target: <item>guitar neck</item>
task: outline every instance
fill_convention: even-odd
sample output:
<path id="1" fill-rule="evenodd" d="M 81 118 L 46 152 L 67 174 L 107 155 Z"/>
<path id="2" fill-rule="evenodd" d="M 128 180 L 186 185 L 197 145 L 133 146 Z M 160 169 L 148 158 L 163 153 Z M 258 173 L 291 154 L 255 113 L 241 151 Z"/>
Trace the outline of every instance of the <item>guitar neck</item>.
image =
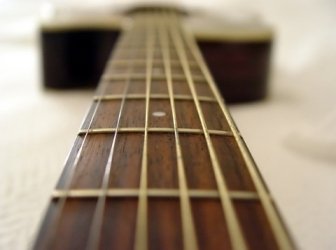
<path id="1" fill-rule="evenodd" d="M 133 13 L 133 23 L 122 35 L 105 69 L 91 107 L 70 153 L 63 173 L 52 196 L 51 202 L 36 242 L 35 249 L 217 249 L 292 249 L 293 245 L 274 206 L 273 201 L 246 147 L 225 106 L 192 36 L 184 30 L 176 13 L 164 10 L 148 11 Z"/>

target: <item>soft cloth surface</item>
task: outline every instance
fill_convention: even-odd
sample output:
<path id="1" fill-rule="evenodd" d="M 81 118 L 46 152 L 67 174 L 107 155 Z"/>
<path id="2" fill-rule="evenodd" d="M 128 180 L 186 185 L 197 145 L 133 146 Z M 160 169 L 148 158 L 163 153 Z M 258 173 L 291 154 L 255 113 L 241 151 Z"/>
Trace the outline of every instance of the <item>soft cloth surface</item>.
<path id="1" fill-rule="evenodd" d="M 217 6 L 229 13 L 240 13 L 251 10 L 258 11 L 276 28 L 276 39 L 270 96 L 268 100 L 252 104 L 237 105 L 229 107 L 261 171 L 298 246 L 302 249 L 334 249 L 336 244 L 336 194 L 336 161 L 335 156 L 336 136 L 335 125 L 336 73 L 335 68 L 336 60 L 335 1 L 275 1 L 271 3 L 261 1 L 239 1 L 235 4 L 210 1 L 206 7 Z M 0 129 L 1 133 L 0 148 L 0 249 L 27 249 L 35 234 L 52 190 L 63 167 L 63 162 L 71 146 L 82 119 L 91 102 L 92 91 L 44 91 L 40 82 L 38 45 L 36 37 L 37 17 L 37 3 L 32 1 L 18 4 L 14 1 L 0 1 L 0 15 Z"/>

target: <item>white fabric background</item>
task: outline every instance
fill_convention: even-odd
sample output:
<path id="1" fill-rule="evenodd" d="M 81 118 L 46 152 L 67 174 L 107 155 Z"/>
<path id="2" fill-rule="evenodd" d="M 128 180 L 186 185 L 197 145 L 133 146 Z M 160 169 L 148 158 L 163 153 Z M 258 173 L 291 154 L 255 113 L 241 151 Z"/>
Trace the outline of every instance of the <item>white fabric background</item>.
<path id="1" fill-rule="evenodd" d="M 336 249 L 336 153 L 336 112 L 335 108 L 336 88 L 336 28 L 336 1 L 331 0 L 289 1 L 291 0 L 273 1 L 262 0 L 254 1 L 188 1 L 196 5 L 219 13 L 232 15 L 236 17 L 251 11 L 258 13 L 274 27 L 276 34 L 270 96 L 267 101 L 229 107 L 272 193 L 299 248 L 304 249 Z M 38 7 L 41 1 L 18 1 L 0 0 L 0 204 L 0 249 L 27 249 L 34 235 L 51 191 L 62 169 L 64 160 L 71 146 L 80 123 L 90 103 L 92 93 L 88 91 L 45 91 L 40 87 L 39 58 L 36 36 Z"/>

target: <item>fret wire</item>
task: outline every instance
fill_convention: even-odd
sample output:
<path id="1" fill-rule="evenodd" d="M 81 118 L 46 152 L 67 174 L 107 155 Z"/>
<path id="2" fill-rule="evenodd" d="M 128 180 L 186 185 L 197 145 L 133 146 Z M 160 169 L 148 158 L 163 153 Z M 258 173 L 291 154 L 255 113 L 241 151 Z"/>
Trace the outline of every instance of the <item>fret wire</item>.
<path id="1" fill-rule="evenodd" d="M 87 133 L 90 134 L 103 134 L 114 133 L 116 132 L 116 128 L 97 128 L 95 129 L 81 129 L 78 133 L 78 135 L 82 135 Z M 118 133 L 133 133 L 144 132 L 146 128 L 136 127 L 120 127 L 122 128 L 118 128 Z M 149 127 L 147 132 L 154 133 L 170 133 L 174 132 L 174 128 L 154 127 Z M 177 128 L 178 133 L 193 134 L 203 134 L 203 130 L 201 129 L 181 128 Z M 214 135 L 233 136 L 233 134 L 231 131 L 217 130 L 208 130 L 209 134 Z"/>
<path id="2" fill-rule="evenodd" d="M 225 180 L 222 175 L 219 162 L 216 155 L 205 121 L 200 105 L 194 83 L 193 77 L 192 77 L 185 49 L 183 45 L 183 42 L 180 36 L 182 32 L 178 32 L 176 29 L 172 28 L 171 32 L 182 66 L 184 73 L 185 73 L 190 90 L 194 98 L 194 101 L 201 123 L 209 152 L 216 181 L 219 192 L 221 197 L 221 201 L 223 212 L 227 222 L 229 235 L 232 243 L 233 249 L 242 250 L 247 248 L 238 220 L 238 218 L 235 211 L 231 200 L 228 194 L 228 189 Z M 171 26 L 178 25 L 177 17 L 173 14 L 172 17 Z"/>
<path id="3" fill-rule="evenodd" d="M 112 74 L 106 73 L 108 74 L 103 74 L 102 78 L 104 81 L 119 80 L 123 80 L 128 77 L 127 75 L 123 74 Z M 138 73 L 139 74 L 132 74 L 132 79 L 137 80 L 146 80 L 146 75 Z M 173 77 L 174 80 L 186 80 L 183 74 L 174 74 Z M 153 75 L 152 78 L 154 80 L 165 80 L 165 76 L 163 75 Z M 204 77 L 199 75 L 195 75 L 193 76 L 196 81 L 205 81 Z"/>
<path id="4" fill-rule="evenodd" d="M 113 94 L 115 95 L 98 95 L 93 97 L 93 101 L 101 100 L 103 101 L 118 100 L 123 98 L 123 95 L 117 94 Z M 146 99 L 146 95 L 144 94 L 128 94 L 126 98 L 129 99 Z M 204 102 L 216 102 L 217 104 L 217 100 L 213 97 L 205 96 L 199 96 L 199 101 Z M 151 94 L 151 99 L 165 99 L 169 100 L 169 95 L 165 94 Z M 174 99 L 179 100 L 193 100 L 193 97 L 189 95 L 174 95 Z"/>
<path id="5" fill-rule="evenodd" d="M 72 198 L 97 198 L 103 195 L 105 192 L 100 189 L 72 189 L 67 193 L 67 197 Z M 219 199 L 220 195 L 217 190 L 197 189 L 187 189 L 188 197 L 194 198 L 213 199 Z M 151 197 L 155 197 L 159 198 L 161 197 L 174 198 L 180 198 L 180 189 L 164 189 L 152 188 L 147 190 L 147 195 Z M 139 194 L 139 190 L 137 189 L 111 188 L 106 191 L 106 194 L 109 197 L 137 197 Z M 242 200 L 259 200 L 258 193 L 249 191 L 230 191 L 229 195 L 231 199 Z M 66 195 L 66 191 L 59 189 L 52 192 L 52 198 L 57 199 L 61 198 Z"/>
<path id="6" fill-rule="evenodd" d="M 153 47 L 155 43 L 154 31 L 150 21 L 152 21 L 146 16 L 143 17 L 146 22 L 146 39 L 146 56 L 147 60 L 146 69 L 146 88 L 145 121 L 145 125 L 144 138 L 142 160 L 141 166 L 140 181 L 140 188 L 138 205 L 136 226 L 135 233 L 135 243 L 134 248 L 138 250 L 144 250 L 148 249 L 148 239 L 147 210 L 148 203 L 147 196 L 147 183 L 148 161 L 147 157 L 148 151 L 147 147 L 148 145 L 148 135 L 149 113 L 150 92 L 151 88 L 152 74 L 152 69 L 154 53 Z"/>
<path id="7" fill-rule="evenodd" d="M 212 76 L 208 68 L 204 62 L 204 60 L 192 37 L 186 34 L 185 37 L 186 41 L 191 49 L 191 51 L 195 57 L 195 60 L 198 62 L 202 72 L 204 75 L 212 91 L 219 104 L 222 111 L 227 120 L 239 148 L 241 152 L 249 173 L 252 179 L 258 193 L 260 197 L 261 203 L 264 209 L 270 223 L 270 225 L 275 235 L 276 240 L 278 245 L 280 249 L 294 249 L 292 241 L 287 234 L 284 226 L 272 202 L 271 197 L 265 186 L 257 169 L 257 167 L 254 161 L 249 153 L 247 148 L 227 108 L 222 100 L 221 94 L 217 88 Z"/>
<path id="8" fill-rule="evenodd" d="M 178 174 L 179 192 L 181 215 L 182 221 L 183 237 L 183 241 L 184 249 L 189 250 L 198 249 L 194 221 L 193 222 L 192 211 L 188 191 L 187 183 L 186 178 L 185 169 L 180 141 L 177 121 L 176 114 L 176 109 L 174 101 L 174 97 L 171 67 L 170 54 L 167 25 L 164 21 L 160 21 L 160 17 L 158 17 L 157 20 L 161 25 L 159 27 L 160 44 L 164 61 L 164 67 L 166 78 L 171 107 L 173 123 L 175 140 L 176 150 L 177 166 Z"/>
<path id="9" fill-rule="evenodd" d="M 130 77 L 132 73 L 134 66 L 133 62 L 129 60 L 128 71 L 128 79 L 127 79 L 119 111 L 117 118 L 117 121 L 115 131 L 111 145 L 110 150 L 106 164 L 102 182 L 102 190 L 101 194 L 98 198 L 98 201 L 94 213 L 92 222 L 90 228 L 88 243 L 86 249 L 91 250 L 97 249 L 99 247 L 100 233 L 102 229 L 103 219 L 104 214 L 107 195 L 109 187 L 109 183 L 112 164 L 115 148 L 117 137 L 119 130 L 122 113 L 124 109 L 126 98 L 130 85 Z M 129 50 L 129 55 L 132 55 L 132 50 Z"/>
<path id="10" fill-rule="evenodd" d="M 108 67 L 121 66 L 128 65 L 126 64 L 130 61 L 126 59 L 115 59 L 107 61 Z M 132 63 L 133 62 L 135 66 L 142 65 L 146 63 L 146 60 L 138 59 L 132 59 Z M 178 66 L 180 66 L 180 64 L 178 60 L 171 59 L 171 65 Z M 159 59 L 153 59 L 153 64 L 163 64 L 163 61 Z M 190 62 L 190 63 L 192 66 L 196 66 L 198 65 L 194 62 Z"/>
<path id="11" fill-rule="evenodd" d="M 46 240 L 48 243 L 47 248 L 52 245 L 56 238 L 53 238 L 60 223 L 60 217 L 62 214 L 68 195 L 70 191 L 71 184 L 81 155 L 85 144 L 87 139 L 88 133 L 86 133 L 80 145 L 78 152 L 77 152 L 72 166 L 69 171 L 68 178 L 64 184 L 65 188 L 65 194 L 59 202 L 58 205 L 58 209 L 56 210 L 53 222 L 53 227 L 47 231 L 45 238 L 51 240 Z M 102 100 L 98 100 L 93 112 L 91 119 L 89 121 L 89 128 L 91 127 L 96 114 Z M 116 44 L 116 48 L 128 38 L 127 34 L 124 33 L 118 40 Z M 97 89 L 97 93 L 99 93 L 101 89 L 107 89 L 107 84 L 103 84 L 105 83 L 101 81 Z M 113 57 L 117 50 L 112 50 L 110 57 Z M 68 160 L 71 152 L 70 152 L 66 160 Z M 84 118 L 83 123 L 86 122 Z M 107 65 L 104 69 L 106 70 Z"/>

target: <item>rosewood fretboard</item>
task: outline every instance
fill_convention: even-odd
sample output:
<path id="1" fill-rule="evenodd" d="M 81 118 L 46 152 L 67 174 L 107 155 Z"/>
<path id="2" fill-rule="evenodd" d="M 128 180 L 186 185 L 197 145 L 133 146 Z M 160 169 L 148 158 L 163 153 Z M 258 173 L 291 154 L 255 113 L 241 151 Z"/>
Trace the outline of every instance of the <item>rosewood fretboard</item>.
<path id="1" fill-rule="evenodd" d="M 191 34 L 184 31 L 177 14 L 167 11 L 146 11 L 133 14 L 133 25 L 124 31 L 106 67 L 91 108 L 82 126 L 55 191 L 35 245 L 35 249 L 222 249 L 293 249 L 292 243 L 274 207 L 272 199 L 260 176 L 256 167 L 216 88 Z"/>

